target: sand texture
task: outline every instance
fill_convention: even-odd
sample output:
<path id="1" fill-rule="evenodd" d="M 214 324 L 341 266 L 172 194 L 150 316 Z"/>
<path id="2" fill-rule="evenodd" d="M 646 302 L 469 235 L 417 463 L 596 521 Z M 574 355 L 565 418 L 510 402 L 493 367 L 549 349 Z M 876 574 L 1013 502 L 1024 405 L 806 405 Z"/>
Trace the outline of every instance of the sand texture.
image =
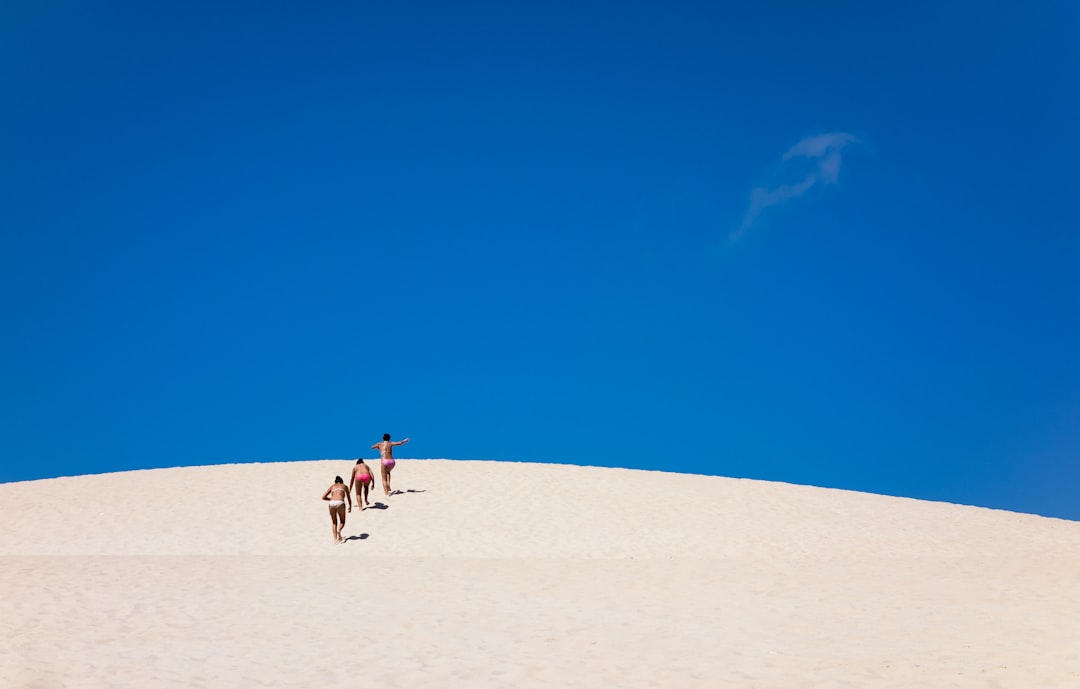
<path id="1" fill-rule="evenodd" d="M 394 471 L 395 496 L 373 491 L 375 507 L 349 514 L 342 546 L 332 542 L 327 507 L 319 498 L 338 473 L 347 479 L 352 461 L 336 460 L 178 468 L 0 484 L 0 687 L 19 689 L 126 687 L 565 687 L 898 688 L 1080 688 L 1080 523 L 986 509 L 750 480 L 545 464 L 405 459 Z"/>

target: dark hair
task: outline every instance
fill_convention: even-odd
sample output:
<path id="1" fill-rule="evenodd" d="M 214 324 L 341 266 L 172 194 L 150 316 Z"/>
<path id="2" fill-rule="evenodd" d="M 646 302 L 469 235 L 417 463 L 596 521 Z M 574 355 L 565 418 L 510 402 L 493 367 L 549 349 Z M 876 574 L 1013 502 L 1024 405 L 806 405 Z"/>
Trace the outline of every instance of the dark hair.
<path id="1" fill-rule="evenodd" d="M 383 436 L 383 440 L 385 441 L 389 441 L 391 437 L 392 436 L 388 433 L 384 433 Z"/>
<path id="2" fill-rule="evenodd" d="M 364 459 L 362 458 L 358 458 L 356 463 L 357 465 L 362 464 L 364 463 Z"/>
<path id="3" fill-rule="evenodd" d="M 344 482 L 341 476 L 336 476 L 335 481 L 336 484 L 343 484 Z"/>

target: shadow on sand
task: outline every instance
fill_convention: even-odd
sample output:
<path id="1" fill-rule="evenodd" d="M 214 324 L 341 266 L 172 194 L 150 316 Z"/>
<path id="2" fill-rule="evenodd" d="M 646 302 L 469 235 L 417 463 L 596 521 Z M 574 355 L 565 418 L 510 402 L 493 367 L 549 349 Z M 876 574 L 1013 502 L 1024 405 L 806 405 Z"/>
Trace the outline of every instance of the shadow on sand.
<path id="1" fill-rule="evenodd" d="M 370 537 L 368 533 L 361 533 L 361 534 L 348 537 L 344 539 L 344 542 L 347 542 L 355 540 L 364 540 Z"/>
<path id="2" fill-rule="evenodd" d="M 409 489 L 407 490 L 395 490 L 391 491 L 390 495 L 396 495 L 410 493 L 420 493 L 427 492 L 427 489 Z"/>
<path id="3" fill-rule="evenodd" d="M 363 510 L 373 509 L 377 509 L 382 510 L 388 509 L 388 505 L 381 502 L 373 502 L 375 503 L 370 503 L 363 508 Z"/>

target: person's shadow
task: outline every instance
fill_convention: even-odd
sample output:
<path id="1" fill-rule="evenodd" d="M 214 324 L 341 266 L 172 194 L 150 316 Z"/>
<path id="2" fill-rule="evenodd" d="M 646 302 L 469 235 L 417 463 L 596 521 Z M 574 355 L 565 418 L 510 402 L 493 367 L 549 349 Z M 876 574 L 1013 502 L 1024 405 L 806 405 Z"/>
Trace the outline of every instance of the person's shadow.
<path id="1" fill-rule="evenodd" d="M 361 533 L 361 534 L 348 537 L 343 540 L 347 542 L 355 540 L 364 540 L 370 537 L 368 533 Z"/>
<path id="2" fill-rule="evenodd" d="M 427 492 L 427 489 L 409 489 L 405 490 L 393 490 L 389 495 L 394 495 L 412 493 L 420 493 Z"/>
<path id="3" fill-rule="evenodd" d="M 380 502 L 373 502 L 375 503 L 369 503 L 366 507 L 362 508 L 365 510 L 370 509 L 376 509 L 383 510 L 388 509 L 388 505 Z"/>

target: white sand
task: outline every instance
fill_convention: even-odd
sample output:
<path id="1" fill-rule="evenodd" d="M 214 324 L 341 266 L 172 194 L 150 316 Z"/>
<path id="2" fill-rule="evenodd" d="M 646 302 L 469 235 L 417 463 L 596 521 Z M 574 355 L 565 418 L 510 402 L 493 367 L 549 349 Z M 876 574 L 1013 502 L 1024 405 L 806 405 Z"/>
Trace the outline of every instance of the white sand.
<path id="1" fill-rule="evenodd" d="M 1080 523 L 977 508 L 767 482 L 625 470 L 514 463 L 401 460 L 393 478 L 399 495 L 373 497 L 387 507 L 348 514 L 345 545 L 333 544 L 326 504 L 318 499 L 337 473 L 348 479 L 349 460 L 151 470 L 0 485 L 0 687 L 22 689 L 106 687 L 734 687 L 747 689 L 973 687 L 1031 689 L 1080 687 Z"/>

